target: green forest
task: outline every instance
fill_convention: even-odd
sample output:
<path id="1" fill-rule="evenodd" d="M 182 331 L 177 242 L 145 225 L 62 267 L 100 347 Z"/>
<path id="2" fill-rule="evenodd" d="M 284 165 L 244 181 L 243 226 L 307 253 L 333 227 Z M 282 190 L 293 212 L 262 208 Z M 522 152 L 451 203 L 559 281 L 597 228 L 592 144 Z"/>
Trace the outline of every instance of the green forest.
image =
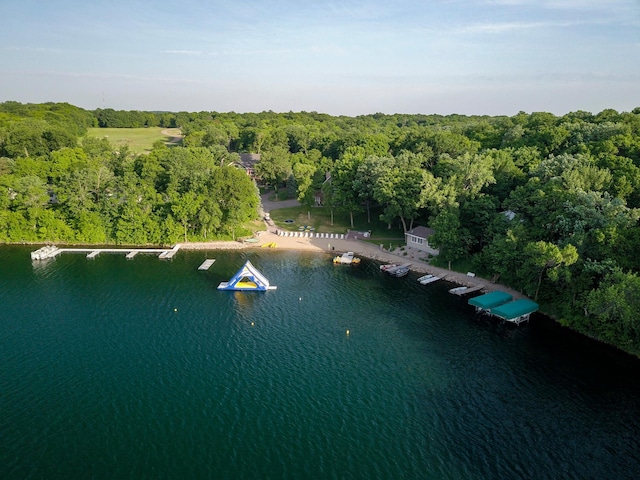
<path id="1" fill-rule="evenodd" d="M 440 249 L 440 259 L 450 264 L 464 261 L 484 276 L 517 289 L 539 302 L 543 311 L 563 325 L 638 356 L 640 344 L 640 107 L 626 113 L 608 109 L 595 114 L 579 110 L 559 117 L 546 111 L 504 116 L 376 114 L 354 117 L 332 116 L 315 112 L 274 113 L 162 112 L 117 111 L 112 109 L 85 110 L 65 103 L 29 104 L 7 102 L 0 104 L 0 242 L 56 242 L 106 244 L 155 244 L 237 238 L 248 234 L 246 223 L 258 217 L 259 194 L 255 181 L 240 166 L 240 153 L 261 154 L 254 173 L 262 185 L 285 187 L 311 210 L 320 191 L 325 209 L 384 222 L 392 229 L 406 230 L 420 224 L 436 230 L 430 242 Z M 87 136 L 87 128 L 159 127 L 180 128 L 185 138 L 179 147 L 157 142 L 149 154 L 134 154 L 125 147 L 114 149 L 106 139 Z"/>

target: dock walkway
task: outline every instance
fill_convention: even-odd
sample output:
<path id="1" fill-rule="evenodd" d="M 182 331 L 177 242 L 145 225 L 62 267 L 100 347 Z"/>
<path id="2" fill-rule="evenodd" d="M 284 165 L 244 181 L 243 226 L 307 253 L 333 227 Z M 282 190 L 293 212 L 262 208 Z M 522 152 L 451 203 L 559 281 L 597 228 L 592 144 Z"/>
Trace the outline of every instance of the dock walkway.
<path id="1" fill-rule="evenodd" d="M 485 286 L 485 284 L 482 284 L 471 287 L 468 287 L 464 289 L 457 290 L 455 289 L 450 290 L 449 292 L 453 294 L 458 296 L 462 296 L 471 293 L 482 290 Z"/>
<path id="2" fill-rule="evenodd" d="M 59 248 L 55 246 L 45 246 L 31 253 L 32 260 L 43 260 L 56 257 L 63 253 L 84 253 L 88 259 L 92 259 L 103 253 L 125 254 L 127 259 L 131 259 L 137 254 L 154 254 L 163 259 L 171 259 L 177 253 L 180 248 L 180 244 L 178 244 L 171 249 L 161 248 L 151 248 L 143 249 L 137 248 L 133 249 L 129 248 Z"/>

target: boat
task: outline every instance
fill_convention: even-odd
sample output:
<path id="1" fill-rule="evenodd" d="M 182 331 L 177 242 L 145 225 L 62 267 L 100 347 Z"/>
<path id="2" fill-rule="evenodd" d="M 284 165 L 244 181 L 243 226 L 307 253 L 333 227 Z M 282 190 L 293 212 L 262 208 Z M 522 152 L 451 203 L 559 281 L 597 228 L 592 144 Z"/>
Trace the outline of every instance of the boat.
<path id="1" fill-rule="evenodd" d="M 360 263 L 361 259 L 357 257 L 354 257 L 354 253 L 352 252 L 347 252 L 340 255 L 338 255 L 333 258 L 333 263 L 336 264 L 350 264 L 355 265 Z"/>
<path id="2" fill-rule="evenodd" d="M 260 246 L 263 248 L 276 248 L 277 246 L 278 245 L 274 242 L 268 242 L 270 243 L 266 243 Z"/>
<path id="3" fill-rule="evenodd" d="M 449 290 L 449 293 L 456 294 L 463 292 L 469 288 L 465 286 L 458 286 L 460 287 L 456 287 Z"/>
<path id="4" fill-rule="evenodd" d="M 55 257 L 59 252 L 58 247 L 51 245 L 47 245 L 35 251 L 31 252 L 31 260 L 43 260 Z"/>
<path id="5" fill-rule="evenodd" d="M 404 263 L 406 264 L 398 265 L 394 265 L 384 270 L 387 273 L 391 275 L 396 276 L 398 276 L 394 274 L 399 270 L 405 271 L 403 270 L 406 269 L 408 273 L 408 270 L 411 265 L 411 263 Z"/>
<path id="6" fill-rule="evenodd" d="M 420 282 L 422 285 L 426 285 L 427 284 L 432 283 L 441 279 L 441 277 L 436 276 L 432 276 L 428 278 L 423 280 Z"/>
<path id="7" fill-rule="evenodd" d="M 421 276 L 416 280 L 421 283 L 423 282 L 423 281 L 433 277 L 433 275 L 429 274 Z"/>
<path id="8" fill-rule="evenodd" d="M 388 271 L 389 269 L 394 268 L 398 266 L 398 264 L 383 264 L 385 265 L 380 265 L 380 270 L 384 272 Z"/>
<path id="9" fill-rule="evenodd" d="M 408 274 L 410 270 L 408 266 L 402 266 L 398 268 L 393 270 L 390 274 L 395 277 L 402 277 Z"/>

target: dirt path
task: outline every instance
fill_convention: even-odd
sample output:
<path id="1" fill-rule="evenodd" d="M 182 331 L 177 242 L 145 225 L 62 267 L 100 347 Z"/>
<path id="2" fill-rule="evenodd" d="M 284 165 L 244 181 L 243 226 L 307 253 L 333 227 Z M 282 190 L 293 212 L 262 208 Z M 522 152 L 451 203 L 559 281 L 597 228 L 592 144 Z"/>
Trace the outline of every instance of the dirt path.
<path id="1" fill-rule="evenodd" d="M 267 213 L 273 210 L 278 209 L 298 206 L 301 204 L 295 199 L 282 200 L 278 201 L 268 199 L 275 193 L 270 191 L 261 195 L 261 199 L 264 212 Z"/>
<path id="2" fill-rule="evenodd" d="M 181 142 L 184 137 L 179 129 L 171 129 L 175 131 L 171 132 L 169 129 L 165 129 L 161 131 L 161 133 L 170 138 L 167 142 L 168 146 L 170 144 L 178 144 Z"/>

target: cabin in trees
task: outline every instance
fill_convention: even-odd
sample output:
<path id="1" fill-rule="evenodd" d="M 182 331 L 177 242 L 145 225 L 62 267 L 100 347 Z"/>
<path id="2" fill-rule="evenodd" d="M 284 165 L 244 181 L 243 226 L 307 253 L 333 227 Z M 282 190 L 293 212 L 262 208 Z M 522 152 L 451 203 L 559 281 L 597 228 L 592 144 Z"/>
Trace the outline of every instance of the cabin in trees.
<path id="1" fill-rule="evenodd" d="M 255 179 L 255 165 L 259 162 L 261 158 L 260 154 L 246 153 L 240 153 L 240 162 L 242 166 L 245 170 L 248 175 L 253 179 Z"/>
<path id="2" fill-rule="evenodd" d="M 426 252 L 433 255 L 438 255 L 439 251 L 433 248 L 429 245 L 428 239 L 434 232 L 434 230 L 430 228 L 422 226 L 418 226 L 406 232 L 405 231 L 406 246 L 410 248 L 414 248 L 418 250 Z"/>

